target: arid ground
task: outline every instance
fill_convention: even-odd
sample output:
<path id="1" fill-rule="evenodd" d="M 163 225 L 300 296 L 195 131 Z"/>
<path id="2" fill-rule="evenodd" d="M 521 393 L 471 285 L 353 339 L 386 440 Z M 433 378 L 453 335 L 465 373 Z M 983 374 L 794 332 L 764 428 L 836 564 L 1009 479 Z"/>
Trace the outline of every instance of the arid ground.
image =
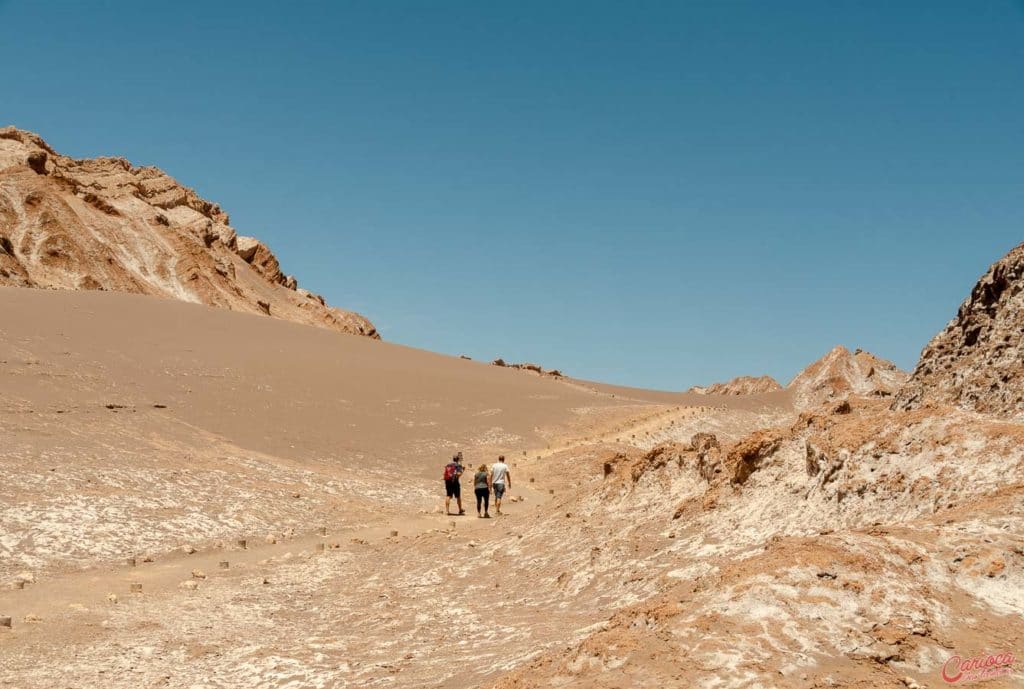
<path id="1" fill-rule="evenodd" d="M 14 687 L 160 687 L 939 686 L 939 668 L 949 654 L 1019 648 L 1023 637 L 1022 426 L 958 413 L 904 412 L 896 424 L 885 402 L 862 398 L 798 415 L 789 390 L 749 396 L 661 393 L 605 386 L 437 355 L 327 330 L 142 295 L 0 289 L 0 415 L 4 482 L 0 487 L 0 611 L 13 625 L 0 631 L 0 685 Z M 459 449 L 471 466 L 508 455 L 514 484 L 501 518 L 477 520 L 466 483 L 467 516 L 442 514 L 441 466 Z M 986 686 L 1015 686 L 1005 677 Z"/>

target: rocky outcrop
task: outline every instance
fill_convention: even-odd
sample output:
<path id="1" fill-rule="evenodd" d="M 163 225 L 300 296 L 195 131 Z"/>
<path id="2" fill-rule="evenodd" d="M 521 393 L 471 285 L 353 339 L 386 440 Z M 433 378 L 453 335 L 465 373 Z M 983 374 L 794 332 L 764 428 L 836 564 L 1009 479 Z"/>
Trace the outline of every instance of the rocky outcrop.
<path id="1" fill-rule="evenodd" d="M 540 375 L 546 375 L 554 377 L 562 377 L 563 375 L 558 369 L 546 370 L 541 366 L 537 364 L 527 362 L 521 363 L 510 363 L 501 358 L 497 358 L 492 361 L 492 365 L 499 367 L 505 367 L 534 372 Z"/>
<path id="2" fill-rule="evenodd" d="M 844 399 L 852 395 L 868 397 L 887 397 L 893 395 L 907 379 L 907 374 L 892 363 L 860 349 L 851 352 L 840 344 L 799 373 L 786 387 L 793 392 L 794 405 L 800 410 L 813 408 L 830 401 Z"/>
<path id="3" fill-rule="evenodd" d="M 739 395 L 753 395 L 781 390 L 782 386 L 771 376 L 764 375 L 756 377 L 752 376 L 740 376 L 723 383 L 715 383 L 708 386 L 694 386 L 687 391 L 702 394 Z"/>
<path id="4" fill-rule="evenodd" d="M 756 471 L 761 467 L 762 463 L 772 456 L 781 445 L 785 436 L 783 432 L 777 429 L 763 429 L 755 432 L 737 442 L 728 452 L 726 461 L 731 470 L 730 480 L 734 484 L 742 485 Z"/>
<path id="5" fill-rule="evenodd" d="M 0 128 L 0 285 L 76 290 L 105 290 L 148 294 L 260 314 L 344 332 L 379 338 L 373 324 L 358 314 L 329 307 L 320 296 L 299 288 L 296 279 L 283 273 L 276 257 L 266 245 L 250 237 L 238 237 L 221 206 L 206 200 L 155 167 L 137 167 L 122 158 L 73 159 L 56 152 L 37 135 L 11 127 Z"/>
<path id="6" fill-rule="evenodd" d="M 893 404 L 895 409 L 914 409 L 929 403 L 957 406 L 969 410 L 1016 418 L 1024 417 L 1024 243 L 990 267 L 977 283 L 952 320 L 924 349 L 910 379 L 899 392 Z"/>

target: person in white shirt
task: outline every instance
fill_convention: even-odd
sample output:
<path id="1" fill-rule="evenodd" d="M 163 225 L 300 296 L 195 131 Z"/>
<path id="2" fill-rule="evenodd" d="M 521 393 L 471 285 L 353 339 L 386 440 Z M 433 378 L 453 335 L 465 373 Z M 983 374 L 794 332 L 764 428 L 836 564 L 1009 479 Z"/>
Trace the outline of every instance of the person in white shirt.
<path id="1" fill-rule="evenodd" d="M 496 514 L 501 515 L 501 509 L 502 499 L 507 489 L 511 489 L 512 485 L 510 470 L 509 466 L 505 462 L 505 458 L 503 455 L 498 457 L 498 461 L 491 466 L 491 482 L 494 493 L 495 500 Z"/>

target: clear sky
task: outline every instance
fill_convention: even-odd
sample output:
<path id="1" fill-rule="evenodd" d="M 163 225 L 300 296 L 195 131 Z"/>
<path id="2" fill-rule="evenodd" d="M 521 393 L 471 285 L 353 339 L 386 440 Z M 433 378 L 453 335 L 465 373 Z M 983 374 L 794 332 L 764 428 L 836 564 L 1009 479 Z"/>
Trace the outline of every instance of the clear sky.
<path id="1" fill-rule="evenodd" d="M 481 2 L 47 2 L 0 0 L 0 121 L 36 131 L 63 153 L 77 156 L 122 155 L 139 164 L 155 164 L 227 209 L 237 230 L 265 240 L 302 285 L 369 316 L 389 341 L 477 358 L 533 361 L 584 377 L 674 390 L 742 374 L 771 374 L 784 381 L 836 344 L 866 348 L 909 369 L 929 337 L 946 324 L 986 266 L 1024 239 L 1024 7 L 1008 0 L 917 1 Z"/>

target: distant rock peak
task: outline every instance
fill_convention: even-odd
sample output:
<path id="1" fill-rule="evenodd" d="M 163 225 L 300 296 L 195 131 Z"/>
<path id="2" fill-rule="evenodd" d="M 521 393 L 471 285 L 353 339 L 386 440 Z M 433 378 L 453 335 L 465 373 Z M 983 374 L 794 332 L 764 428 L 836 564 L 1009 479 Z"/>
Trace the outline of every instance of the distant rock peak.
<path id="1" fill-rule="evenodd" d="M 766 375 L 760 376 L 739 376 L 723 383 L 714 383 L 708 386 L 695 386 L 690 388 L 688 392 L 703 394 L 736 395 L 748 395 L 759 394 L 781 390 L 782 386 L 773 377 Z"/>
<path id="2" fill-rule="evenodd" d="M 809 409 L 834 400 L 844 399 L 852 395 L 867 397 L 887 397 L 894 394 L 907 379 L 907 374 L 891 362 L 860 349 L 850 352 L 845 346 L 837 345 L 820 359 L 809 365 L 792 380 L 787 387 L 793 394 L 794 405 L 799 409 Z"/>

